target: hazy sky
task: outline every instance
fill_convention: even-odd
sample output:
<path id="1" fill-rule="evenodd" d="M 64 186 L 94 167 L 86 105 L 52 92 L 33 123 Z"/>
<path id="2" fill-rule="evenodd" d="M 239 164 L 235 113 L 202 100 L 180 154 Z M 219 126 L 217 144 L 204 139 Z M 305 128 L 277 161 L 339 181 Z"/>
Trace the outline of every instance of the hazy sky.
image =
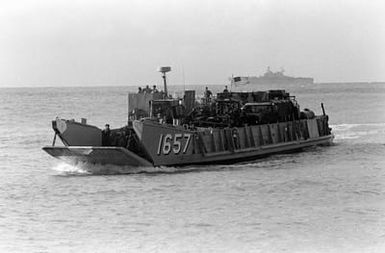
<path id="1" fill-rule="evenodd" d="M 37 0 L 0 0 L 0 87 L 7 86 L 118 85 L 139 85 L 161 83 L 160 74 L 155 71 L 159 65 L 170 65 L 173 69 L 169 76 L 171 83 L 201 84 L 210 83 L 225 83 L 230 75 L 261 75 L 269 65 L 274 71 L 284 67 L 288 75 L 314 77 L 316 82 L 351 81 L 385 81 L 385 1 L 311 0 L 221 0 L 213 1 L 191 0 Z"/>

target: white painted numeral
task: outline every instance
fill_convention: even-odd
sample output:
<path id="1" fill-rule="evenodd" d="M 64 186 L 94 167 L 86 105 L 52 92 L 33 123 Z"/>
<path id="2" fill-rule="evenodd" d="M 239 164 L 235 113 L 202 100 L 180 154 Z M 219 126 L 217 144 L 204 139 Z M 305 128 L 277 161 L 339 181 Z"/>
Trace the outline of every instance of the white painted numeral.
<path id="1" fill-rule="evenodd" d="M 162 143 L 163 139 L 163 135 L 161 133 L 160 136 L 158 146 L 157 154 L 160 155 L 161 153 Z"/>
<path id="2" fill-rule="evenodd" d="M 166 134 L 168 135 L 165 135 L 163 146 L 163 154 L 168 155 L 170 153 L 171 149 L 171 145 L 170 141 L 172 140 L 172 135 L 170 134 Z"/>
<path id="3" fill-rule="evenodd" d="M 187 149 L 188 148 L 191 137 L 191 134 L 186 133 L 185 135 L 184 133 L 184 138 L 187 138 L 185 146 L 184 145 L 183 153 L 186 153 Z"/>
<path id="4" fill-rule="evenodd" d="M 182 138 L 182 134 L 180 133 L 176 134 L 175 133 L 174 138 L 173 151 L 175 154 L 179 154 L 179 153 L 181 149 L 181 141 L 178 139 Z"/>
<path id="5" fill-rule="evenodd" d="M 181 134 L 183 133 L 178 133 L 174 134 L 165 134 L 167 135 L 160 134 L 157 152 L 158 155 L 162 155 L 160 154 L 166 155 L 170 154 L 171 150 L 172 150 L 174 154 L 178 154 L 182 151 L 184 153 L 186 153 L 191 139 L 191 134 L 189 133 Z M 182 139 L 186 139 L 185 142 L 184 147 L 183 144 Z"/>

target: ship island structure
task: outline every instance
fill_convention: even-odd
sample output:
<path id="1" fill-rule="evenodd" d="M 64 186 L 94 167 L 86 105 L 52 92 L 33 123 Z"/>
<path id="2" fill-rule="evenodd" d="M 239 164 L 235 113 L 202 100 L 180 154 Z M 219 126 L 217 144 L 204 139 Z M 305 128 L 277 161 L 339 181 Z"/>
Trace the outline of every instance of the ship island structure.
<path id="1" fill-rule="evenodd" d="M 310 77 L 296 77 L 288 76 L 284 74 L 284 70 L 282 67 L 280 71 L 275 72 L 271 71 L 270 67 L 267 67 L 267 69 L 265 73 L 261 76 L 237 76 L 231 79 L 236 85 L 236 83 L 243 84 L 252 84 L 256 85 L 261 84 L 275 84 L 288 85 L 292 84 L 301 85 L 313 84 L 314 83 L 314 79 Z"/>
<path id="2" fill-rule="evenodd" d="M 162 73 L 165 91 L 157 92 L 128 93 L 128 124 L 120 128 L 103 130 L 95 126 L 87 124 L 85 118 L 80 122 L 58 118 L 52 121 L 52 125 L 54 132 L 54 139 L 52 145 L 42 147 L 48 154 L 69 164 L 75 166 L 81 163 L 138 167 L 145 166 L 170 166 L 179 167 L 188 165 L 207 164 L 227 164 L 257 159 L 271 154 L 298 151 L 311 146 L 332 144 L 333 137 L 323 105 L 321 104 L 323 115 L 317 115 L 309 109 L 301 110 L 296 98 L 284 90 L 253 91 L 245 92 L 234 92 L 226 90 L 215 95 L 208 94 L 200 100 L 196 97 L 195 90 L 188 90 L 184 91 L 183 97 L 174 98 L 169 95 L 167 89 L 166 73 L 170 71 L 171 67 L 161 67 L 157 70 Z M 64 145 L 55 145 L 58 136 Z"/>

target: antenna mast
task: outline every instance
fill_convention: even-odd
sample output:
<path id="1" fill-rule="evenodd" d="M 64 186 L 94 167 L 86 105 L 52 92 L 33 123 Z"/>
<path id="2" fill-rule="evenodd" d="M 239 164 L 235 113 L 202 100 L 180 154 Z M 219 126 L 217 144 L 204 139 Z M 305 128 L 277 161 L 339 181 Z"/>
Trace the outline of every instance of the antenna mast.
<path id="1" fill-rule="evenodd" d="M 168 96 L 167 87 L 166 77 L 166 73 L 171 71 L 171 67 L 167 66 L 168 67 L 158 67 L 157 71 L 162 73 L 162 76 L 164 84 L 164 90 L 166 98 Z"/>

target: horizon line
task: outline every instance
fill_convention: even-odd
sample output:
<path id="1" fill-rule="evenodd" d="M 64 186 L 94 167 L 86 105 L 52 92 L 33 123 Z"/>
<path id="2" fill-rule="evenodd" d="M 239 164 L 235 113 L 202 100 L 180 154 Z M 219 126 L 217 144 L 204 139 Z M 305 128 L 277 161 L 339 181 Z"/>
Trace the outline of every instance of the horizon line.
<path id="1" fill-rule="evenodd" d="M 5 86 L 1 86 L 0 84 L 0 89 L 3 88 L 83 88 L 106 87 L 140 87 L 144 85 L 140 85 L 126 84 L 128 85 L 120 84 L 92 84 L 88 85 L 70 84 L 68 85 L 62 85 L 58 86 L 48 85 L 40 85 L 36 86 L 32 85 L 27 85 Z M 343 84 L 385 84 L 385 81 L 332 81 L 330 82 L 317 82 L 306 84 L 309 85 L 320 84 L 320 85 Z M 217 83 L 213 84 L 204 83 L 206 84 L 168 84 L 168 86 L 211 86 L 230 85 L 225 83 L 221 84 Z M 159 87 L 160 87 L 164 85 L 160 85 Z M 289 84 L 292 85 L 296 85 L 294 84 Z"/>

